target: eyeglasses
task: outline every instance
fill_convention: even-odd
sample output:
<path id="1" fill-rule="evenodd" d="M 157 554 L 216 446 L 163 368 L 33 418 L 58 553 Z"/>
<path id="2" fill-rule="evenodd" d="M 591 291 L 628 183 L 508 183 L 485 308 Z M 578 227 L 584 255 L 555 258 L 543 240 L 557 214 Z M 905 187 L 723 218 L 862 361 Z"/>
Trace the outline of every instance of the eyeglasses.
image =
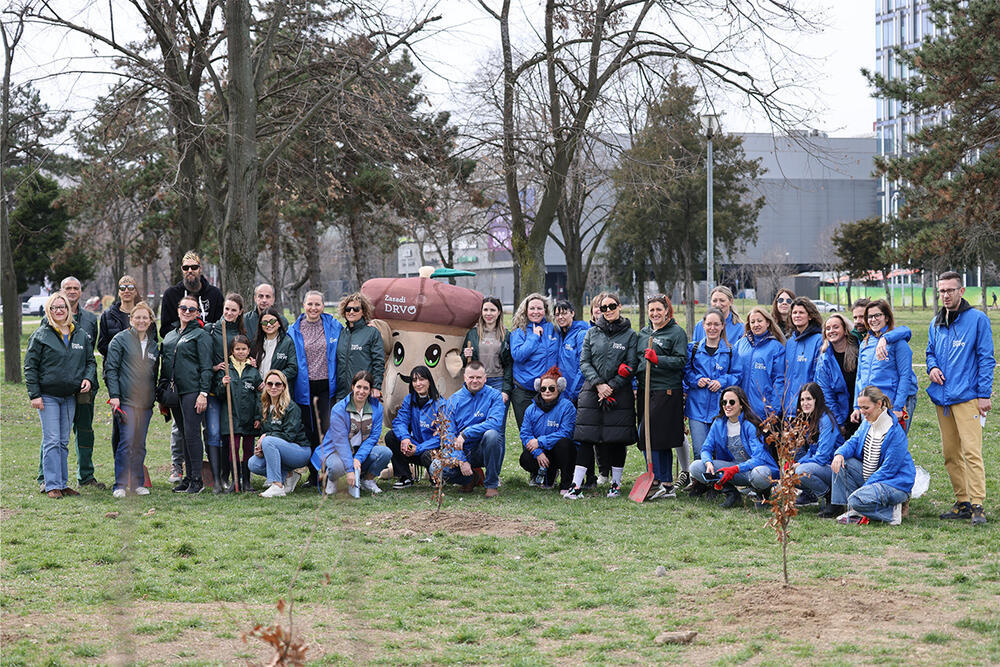
<path id="1" fill-rule="evenodd" d="M 722 405 L 726 407 L 729 407 L 734 406 L 738 404 L 738 400 L 732 399 L 722 400 Z"/>
<path id="2" fill-rule="evenodd" d="M 557 386 L 543 385 L 539 388 L 540 393 L 552 393 L 557 391 Z"/>
<path id="3" fill-rule="evenodd" d="M 64 305 L 54 305 L 50 307 L 50 310 L 54 312 L 61 311 L 67 311 L 68 307 Z"/>
<path id="4" fill-rule="evenodd" d="M 278 319 L 270 318 L 272 319 L 261 320 L 261 325 L 264 326 L 270 326 L 274 325 L 278 323 Z"/>
<path id="5" fill-rule="evenodd" d="M 182 265 L 182 270 L 186 272 L 195 271 L 199 269 L 201 265 L 195 264 L 193 265 Z"/>
<path id="6" fill-rule="evenodd" d="M 278 388 L 286 386 L 282 382 L 278 381 L 268 381 L 264 384 L 268 387 L 274 387 Z"/>
<path id="7" fill-rule="evenodd" d="M 199 307 L 185 306 L 178 306 L 178 311 L 189 313 L 191 312 L 195 312 L 199 311 Z"/>
<path id="8" fill-rule="evenodd" d="M 872 320 L 879 319 L 884 317 L 884 314 L 879 312 L 874 312 L 869 314 L 865 317 L 869 320 Z"/>
<path id="9" fill-rule="evenodd" d="M 781 298 L 777 298 L 776 303 L 779 303 L 783 304 L 788 303 L 788 304 L 792 303 L 793 299 L 785 297 Z"/>
<path id="10" fill-rule="evenodd" d="M 124 284 L 118 286 L 118 290 L 121 291 L 135 291 L 137 286 L 133 285 L 124 285 Z"/>
<path id="11" fill-rule="evenodd" d="M 958 288 L 949 288 L 945 289 L 938 289 L 938 293 L 944 295 L 946 295 L 951 294 L 956 292 L 960 289 Z"/>
<path id="12" fill-rule="evenodd" d="M 604 305 L 600 305 L 599 308 L 600 312 L 607 312 L 611 311 L 612 312 L 618 309 L 619 305 L 615 303 Z"/>
<path id="13" fill-rule="evenodd" d="M 359 306 L 346 306 L 344 309 L 345 313 L 361 312 L 362 308 Z"/>

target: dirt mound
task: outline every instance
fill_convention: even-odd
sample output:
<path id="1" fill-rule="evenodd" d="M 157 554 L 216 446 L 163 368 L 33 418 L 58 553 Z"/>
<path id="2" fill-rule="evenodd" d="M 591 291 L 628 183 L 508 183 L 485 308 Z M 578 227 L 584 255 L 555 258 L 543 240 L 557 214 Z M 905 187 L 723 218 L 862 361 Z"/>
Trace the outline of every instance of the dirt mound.
<path id="1" fill-rule="evenodd" d="M 483 535 L 506 537 L 538 536 L 555 530 L 556 526 L 555 522 L 549 520 L 529 519 L 511 519 L 478 511 L 455 511 L 445 510 L 439 511 L 427 510 L 410 513 L 389 513 L 378 515 L 365 523 L 366 527 L 388 533 L 392 536 L 408 536 L 432 534 L 439 531 L 449 534 L 470 536 Z"/>

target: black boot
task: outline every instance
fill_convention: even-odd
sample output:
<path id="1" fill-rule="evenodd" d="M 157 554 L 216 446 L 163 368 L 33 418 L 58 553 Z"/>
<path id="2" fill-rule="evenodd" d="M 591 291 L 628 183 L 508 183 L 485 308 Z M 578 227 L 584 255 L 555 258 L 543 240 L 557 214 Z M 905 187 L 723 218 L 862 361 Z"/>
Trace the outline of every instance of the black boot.
<path id="1" fill-rule="evenodd" d="M 224 487 L 221 472 L 221 447 L 206 447 L 213 478 L 213 493 L 220 494 L 224 491 Z"/>
<path id="2" fill-rule="evenodd" d="M 818 512 L 818 516 L 822 518 L 835 518 L 847 511 L 847 508 L 843 505 L 834 504 L 827 502 L 822 509 Z"/>
<path id="3" fill-rule="evenodd" d="M 726 484 L 723 489 L 723 491 L 725 498 L 722 504 L 722 508 L 729 508 L 742 504 L 742 500 L 741 495 L 736 487 L 731 484 Z"/>
<path id="4" fill-rule="evenodd" d="M 223 487 L 222 493 L 231 493 L 235 492 L 235 475 L 233 475 L 233 468 L 231 459 L 228 451 L 220 452 L 221 458 L 220 464 Z"/>
<path id="5" fill-rule="evenodd" d="M 245 462 L 240 464 L 240 492 L 245 493 L 251 492 L 253 489 L 251 483 L 251 475 L 248 463 Z"/>
<path id="6" fill-rule="evenodd" d="M 688 493 L 690 497 L 698 497 L 703 496 L 709 491 L 709 486 L 700 482 L 696 481 L 692 481 L 690 489 Z"/>

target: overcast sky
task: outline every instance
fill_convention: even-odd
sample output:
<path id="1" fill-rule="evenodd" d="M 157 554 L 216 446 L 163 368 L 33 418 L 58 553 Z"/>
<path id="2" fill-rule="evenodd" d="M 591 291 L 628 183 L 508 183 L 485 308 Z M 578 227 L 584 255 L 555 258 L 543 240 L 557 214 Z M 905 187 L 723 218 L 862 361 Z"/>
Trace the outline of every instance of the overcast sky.
<path id="1" fill-rule="evenodd" d="M 802 0 L 798 5 L 818 8 L 825 13 L 827 26 L 821 34 L 805 36 L 797 43 L 797 49 L 812 58 L 806 65 L 813 68 L 814 91 L 818 102 L 813 127 L 837 136 L 872 135 L 875 106 L 859 69 L 874 65 L 874 5 L 872 0 L 842 0 L 838 1 Z M 435 108 L 453 110 L 457 95 L 490 52 L 497 49 L 496 23 L 485 16 L 471 0 L 441 0 L 434 11 L 444 18 L 434 25 L 435 33 L 415 45 L 425 71 L 424 83 Z M 94 99 L 106 90 L 110 78 L 93 74 L 59 74 L 69 70 L 104 70 L 108 66 L 95 55 L 106 52 L 80 36 L 32 27 L 26 35 L 15 61 L 14 80 L 36 79 L 45 101 L 53 108 L 67 108 L 80 114 L 90 108 Z M 77 4 L 76 21 L 93 25 L 105 21 L 107 4 L 80 0 L 62 0 L 54 5 L 62 9 Z M 729 131 L 771 131 L 765 120 L 748 115 L 735 108 L 725 108 L 725 129 Z M 137 36 L 135 24 L 125 19 L 125 13 L 117 9 L 116 32 Z"/>

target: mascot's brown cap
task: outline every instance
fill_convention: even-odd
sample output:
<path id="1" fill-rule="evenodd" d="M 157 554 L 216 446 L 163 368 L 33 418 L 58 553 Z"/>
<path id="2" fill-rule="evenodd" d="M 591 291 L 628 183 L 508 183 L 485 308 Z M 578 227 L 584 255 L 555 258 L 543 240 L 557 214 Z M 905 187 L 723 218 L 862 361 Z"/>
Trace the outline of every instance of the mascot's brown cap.
<path id="1" fill-rule="evenodd" d="M 483 295 L 475 290 L 445 283 L 426 277 L 409 278 L 377 278 L 366 281 L 360 290 L 371 302 L 374 308 L 374 317 L 380 319 L 410 321 L 470 328 L 478 321 L 482 307 Z"/>

